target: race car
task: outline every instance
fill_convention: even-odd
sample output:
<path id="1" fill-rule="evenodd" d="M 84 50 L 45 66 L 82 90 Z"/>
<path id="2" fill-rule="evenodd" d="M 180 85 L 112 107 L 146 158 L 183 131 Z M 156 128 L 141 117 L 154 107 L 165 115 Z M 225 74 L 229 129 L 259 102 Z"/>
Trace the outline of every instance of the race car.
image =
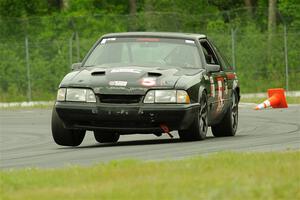
<path id="1" fill-rule="evenodd" d="M 93 131 L 96 141 L 100 143 L 117 143 L 121 134 L 152 134 L 159 136 L 166 133 L 172 136 L 170 132 L 176 130 L 183 141 L 204 140 L 210 125 L 214 137 L 235 136 L 238 124 L 238 105 L 240 98 L 240 89 L 238 79 L 234 70 L 228 63 L 226 59 L 211 41 L 205 35 L 199 34 L 152 32 L 107 33 L 98 40 L 87 54 L 81 63 L 72 64 L 72 71 L 65 76 L 59 86 L 56 100 L 52 114 L 52 135 L 54 140 L 58 145 L 69 146 L 77 146 L 81 144 L 87 131 Z"/>

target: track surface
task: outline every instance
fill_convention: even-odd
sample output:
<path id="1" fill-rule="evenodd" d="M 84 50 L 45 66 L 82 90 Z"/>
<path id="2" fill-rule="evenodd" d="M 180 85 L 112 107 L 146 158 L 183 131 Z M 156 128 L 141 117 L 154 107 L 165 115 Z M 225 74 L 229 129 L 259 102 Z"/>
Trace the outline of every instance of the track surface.
<path id="1" fill-rule="evenodd" d="M 171 139 L 166 135 L 159 137 L 152 135 L 133 135 L 121 136 L 119 144 L 99 144 L 94 140 L 92 132 L 87 132 L 86 136 L 82 144 L 77 148 L 57 146 L 52 140 L 50 124 L 51 118 L 51 110 L 18 110 L 12 111 L 0 110 L 0 168 L 46 167 L 60 167 L 71 164 L 88 165 L 102 161 L 107 161 L 115 159 L 126 159 L 131 158 L 147 160 L 174 159 L 178 159 L 194 155 L 225 151 L 277 151 L 289 149 L 300 149 L 300 105 L 295 105 L 285 109 L 254 111 L 251 107 L 245 106 L 240 106 L 239 127 L 236 137 L 218 138 L 214 138 L 209 130 L 208 137 L 205 141 L 187 142 L 182 142 L 178 139 L 178 135 L 174 132 L 175 139 Z"/>

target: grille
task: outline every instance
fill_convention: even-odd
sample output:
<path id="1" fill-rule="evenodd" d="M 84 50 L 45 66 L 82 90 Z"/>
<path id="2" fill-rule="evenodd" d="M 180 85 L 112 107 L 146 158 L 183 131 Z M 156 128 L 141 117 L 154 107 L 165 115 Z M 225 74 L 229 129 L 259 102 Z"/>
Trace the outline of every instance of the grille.
<path id="1" fill-rule="evenodd" d="M 100 102 L 105 103 L 118 103 L 122 104 L 122 103 L 126 104 L 135 103 L 139 103 L 141 101 L 142 97 L 142 95 L 98 95 Z"/>

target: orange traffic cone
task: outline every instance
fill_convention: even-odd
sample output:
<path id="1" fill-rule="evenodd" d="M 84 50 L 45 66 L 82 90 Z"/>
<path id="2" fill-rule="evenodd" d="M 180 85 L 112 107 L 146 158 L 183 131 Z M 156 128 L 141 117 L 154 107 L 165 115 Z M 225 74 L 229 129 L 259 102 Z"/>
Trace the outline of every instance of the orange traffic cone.
<path id="1" fill-rule="evenodd" d="M 269 98 L 262 103 L 256 106 L 255 109 L 256 110 L 260 110 L 271 106 L 273 108 L 286 108 L 288 107 L 285 96 L 284 91 L 285 93 L 284 89 L 280 88 L 277 88 L 273 89 L 268 89 L 268 96 Z"/>

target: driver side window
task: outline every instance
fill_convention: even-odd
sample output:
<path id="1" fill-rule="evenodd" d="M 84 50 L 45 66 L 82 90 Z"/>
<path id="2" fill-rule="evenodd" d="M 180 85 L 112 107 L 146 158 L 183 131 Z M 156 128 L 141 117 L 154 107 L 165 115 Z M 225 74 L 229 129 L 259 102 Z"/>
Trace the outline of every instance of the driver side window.
<path id="1" fill-rule="evenodd" d="M 204 40 L 200 41 L 200 42 L 205 58 L 207 64 L 219 64 L 217 58 L 207 41 Z"/>

